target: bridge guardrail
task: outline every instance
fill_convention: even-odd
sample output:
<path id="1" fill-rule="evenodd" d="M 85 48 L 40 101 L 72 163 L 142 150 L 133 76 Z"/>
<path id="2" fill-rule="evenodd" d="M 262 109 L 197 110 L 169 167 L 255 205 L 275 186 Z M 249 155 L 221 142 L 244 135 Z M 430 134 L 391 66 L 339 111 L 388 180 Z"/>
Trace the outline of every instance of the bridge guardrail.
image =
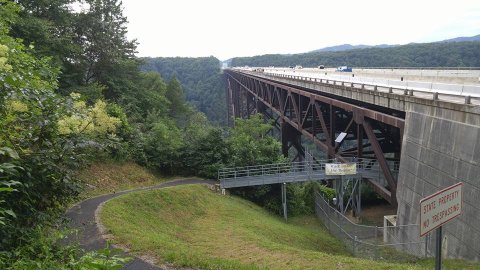
<path id="1" fill-rule="evenodd" d="M 449 90 L 433 89 L 434 86 L 438 88 L 438 84 L 432 84 L 432 88 L 431 90 L 408 86 L 402 87 L 387 85 L 389 84 L 375 84 L 361 83 L 344 80 L 339 80 L 307 77 L 267 72 L 263 73 L 268 76 L 311 82 L 323 84 L 347 86 L 363 89 L 378 91 L 382 90 L 383 92 L 406 95 L 415 96 L 415 93 L 430 94 L 432 100 L 439 100 L 439 95 L 443 95 L 451 97 L 455 97 L 463 99 L 465 104 L 471 104 L 472 98 L 480 100 L 480 87 L 467 85 L 461 87 L 461 89 L 453 90 Z"/>

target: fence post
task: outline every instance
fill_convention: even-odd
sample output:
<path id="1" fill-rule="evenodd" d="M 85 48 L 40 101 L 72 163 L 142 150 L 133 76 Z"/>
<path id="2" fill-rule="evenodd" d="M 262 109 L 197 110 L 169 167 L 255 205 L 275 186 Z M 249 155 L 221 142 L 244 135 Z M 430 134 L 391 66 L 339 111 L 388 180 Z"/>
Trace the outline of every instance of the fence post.
<path id="1" fill-rule="evenodd" d="M 429 257 L 428 256 L 428 246 L 429 234 L 427 234 L 425 238 L 425 258 Z"/>
<path id="2" fill-rule="evenodd" d="M 375 226 L 375 244 L 376 242 L 375 247 L 375 259 L 378 259 L 379 257 L 379 252 L 378 248 L 379 250 L 378 237 L 378 226 Z"/>
<path id="3" fill-rule="evenodd" d="M 387 243 L 387 220 L 384 216 L 384 220 L 383 235 L 383 240 L 384 244 Z"/>
<path id="4" fill-rule="evenodd" d="M 357 240 L 357 236 L 354 236 L 353 241 L 353 256 L 356 256 L 356 250 Z"/>

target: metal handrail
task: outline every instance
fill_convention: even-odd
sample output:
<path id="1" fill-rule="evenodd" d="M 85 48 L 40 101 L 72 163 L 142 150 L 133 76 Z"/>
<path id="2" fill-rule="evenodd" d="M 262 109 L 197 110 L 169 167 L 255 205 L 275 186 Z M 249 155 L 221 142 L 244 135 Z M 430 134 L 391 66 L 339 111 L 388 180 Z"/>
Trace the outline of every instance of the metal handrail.
<path id="1" fill-rule="evenodd" d="M 438 100 L 438 95 L 440 94 L 465 99 L 465 104 L 471 104 L 471 99 L 480 99 L 480 93 L 469 93 L 465 94 L 452 92 L 453 91 L 439 90 L 423 90 L 413 87 L 403 87 L 393 86 L 381 84 L 374 84 L 354 82 L 344 80 L 313 78 L 308 77 L 274 73 L 270 72 L 264 72 L 263 75 L 304 81 L 309 81 L 318 83 L 322 84 L 333 85 L 342 85 L 349 84 L 351 88 L 356 86 L 354 85 L 360 85 L 359 89 L 366 89 L 366 87 L 371 88 L 375 91 L 379 91 L 379 88 L 385 89 L 390 93 L 394 93 L 394 91 L 398 91 L 403 92 L 403 96 L 404 95 L 414 96 L 414 92 L 427 94 L 431 94 L 433 100 Z M 254 72 L 242 71 L 243 72 L 255 74 L 256 77 L 260 74 Z"/>
<path id="2" fill-rule="evenodd" d="M 355 87 L 356 85 L 360 85 L 359 89 L 365 89 L 365 87 L 373 88 L 373 92 L 379 88 L 387 89 L 392 94 L 394 90 L 399 91 L 403 91 L 403 94 L 413 96 L 414 92 L 432 94 L 434 99 L 438 99 L 438 94 L 446 95 L 461 98 L 465 98 L 465 103 L 470 103 L 470 100 L 467 98 L 480 98 L 480 94 L 474 94 L 464 95 L 456 93 L 450 91 L 440 90 L 432 90 L 430 91 L 417 89 L 419 88 L 409 87 L 401 88 L 397 86 L 393 86 L 381 84 L 374 84 L 345 81 L 333 79 L 312 78 L 308 77 L 273 73 L 269 72 L 263 73 L 268 76 L 285 78 L 304 81 L 310 81 L 323 84 L 334 85 L 341 85 L 345 86 L 345 83 L 350 84 L 350 87 Z"/>
<path id="3" fill-rule="evenodd" d="M 250 166 L 239 167 L 223 168 L 218 171 L 218 180 L 235 179 L 244 177 L 261 176 L 295 173 L 306 171 L 316 172 L 325 171 L 325 164 L 330 163 L 336 163 L 336 159 L 326 159 L 326 160 L 283 163 L 278 163 Z M 351 159 L 351 162 L 355 162 L 357 164 L 357 168 L 364 171 L 380 172 L 381 169 L 376 159 L 356 158 L 358 159 Z M 398 162 L 394 161 L 387 161 L 392 171 L 398 171 Z"/>

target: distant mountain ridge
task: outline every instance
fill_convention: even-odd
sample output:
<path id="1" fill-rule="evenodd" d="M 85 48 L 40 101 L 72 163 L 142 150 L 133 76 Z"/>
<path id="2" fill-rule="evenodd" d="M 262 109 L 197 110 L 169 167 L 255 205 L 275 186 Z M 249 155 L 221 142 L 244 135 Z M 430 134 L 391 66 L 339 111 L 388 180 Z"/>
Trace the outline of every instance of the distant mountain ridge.
<path id="1" fill-rule="evenodd" d="M 460 37 L 444 40 L 438 42 L 456 42 L 473 41 L 480 41 L 480 34 L 475 36 L 469 37 Z"/>
<path id="2" fill-rule="evenodd" d="M 469 37 L 460 37 L 427 43 L 411 43 L 404 45 L 390 45 L 386 44 L 374 45 L 357 45 L 345 44 L 327 47 L 305 53 L 293 54 L 270 54 L 247 57 L 235 57 L 222 61 L 222 67 L 249 65 L 254 66 L 287 66 L 300 64 L 305 66 L 309 65 L 318 67 L 318 63 L 326 64 L 335 66 L 342 65 L 373 66 L 390 66 L 392 62 L 383 63 L 385 59 L 394 56 L 382 53 L 378 49 L 388 49 L 390 53 L 394 53 L 397 57 L 404 56 L 395 60 L 395 66 L 457 66 L 480 66 L 480 56 L 476 50 L 471 51 L 474 55 L 467 56 L 463 55 L 462 50 L 467 49 L 467 51 L 478 47 L 477 42 L 480 42 L 480 35 Z M 427 55 L 432 58 L 431 54 L 440 47 L 445 50 L 445 52 L 450 54 L 449 60 L 439 61 L 425 61 Z M 459 46 L 452 46 L 458 51 L 453 52 L 441 45 L 456 44 Z M 374 61 L 370 61 L 366 58 L 376 57 L 381 54 L 385 58 L 384 60 L 378 59 Z M 422 54 L 409 50 L 414 47 L 422 50 Z M 378 53 L 367 52 L 362 49 L 374 50 Z M 467 43 L 472 42 L 474 44 L 465 44 L 461 45 L 457 43 Z M 344 60 L 346 56 L 351 57 L 348 61 Z M 412 58 L 415 54 L 417 59 Z M 463 49 L 460 47 L 469 47 Z"/>
<path id="3" fill-rule="evenodd" d="M 311 51 L 308 53 L 321 52 L 331 52 L 346 51 L 356 49 L 377 48 L 386 48 L 400 46 L 399 44 L 391 45 L 387 44 L 373 45 L 365 45 L 361 44 L 359 45 L 343 44 L 341 45 L 331 46 Z M 448 39 L 440 41 L 432 42 L 433 43 L 457 42 L 472 41 L 480 41 L 480 35 L 475 35 L 477 36 L 467 37 L 458 37 L 450 39 Z"/>
<path id="4" fill-rule="evenodd" d="M 386 44 L 374 45 L 362 45 L 364 44 L 357 45 L 345 44 L 341 44 L 343 45 L 339 45 L 327 47 L 320 49 L 315 50 L 309 52 L 331 52 L 344 51 L 356 49 L 375 48 L 386 48 L 390 47 L 399 46 L 400 45 L 390 45 Z"/>

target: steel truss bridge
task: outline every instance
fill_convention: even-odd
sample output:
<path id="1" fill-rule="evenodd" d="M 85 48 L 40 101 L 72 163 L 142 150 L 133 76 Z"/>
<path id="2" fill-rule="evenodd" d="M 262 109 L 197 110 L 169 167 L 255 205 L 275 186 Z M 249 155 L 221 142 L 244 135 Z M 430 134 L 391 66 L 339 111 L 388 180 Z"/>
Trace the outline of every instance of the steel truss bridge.
<path id="1" fill-rule="evenodd" d="M 363 176 L 367 182 L 376 192 L 393 205 L 396 205 L 397 178 L 390 164 L 399 163 L 404 125 L 405 112 L 399 111 L 356 100 L 329 94 L 290 84 L 251 72 L 228 69 L 224 71 L 227 83 L 227 97 L 229 125 L 233 125 L 232 118 L 247 118 L 251 115 L 261 113 L 275 122 L 275 128 L 281 133 L 282 150 L 283 156 L 288 156 L 289 150 L 293 148 L 297 154 L 293 158 L 293 162 L 302 162 L 305 158 L 305 150 L 302 144 L 302 135 L 313 143 L 326 154 L 326 159 L 334 159 L 340 162 L 348 162 L 354 157 L 358 159 L 374 159 L 378 165 L 378 169 L 384 182 L 377 181 L 378 177 L 374 178 L 367 174 Z M 233 187 L 231 179 L 227 177 L 229 171 L 219 173 L 225 176 L 223 183 L 227 187 Z M 302 170 L 304 174 L 310 171 L 319 174 L 310 176 L 320 176 L 322 170 L 314 166 L 306 170 Z M 321 80 L 310 82 L 328 87 L 345 87 L 342 85 L 332 85 Z M 309 175 L 293 174 L 288 177 L 303 179 Z M 264 182 L 273 181 L 276 176 L 268 177 L 264 175 Z M 343 140 L 335 140 L 342 133 L 347 133 Z M 257 180 L 252 179 L 247 181 L 261 181 L 259 177 L 255 176 Z M 253 170 L 245 169 L 250 173 L 257 173 Z"/>

